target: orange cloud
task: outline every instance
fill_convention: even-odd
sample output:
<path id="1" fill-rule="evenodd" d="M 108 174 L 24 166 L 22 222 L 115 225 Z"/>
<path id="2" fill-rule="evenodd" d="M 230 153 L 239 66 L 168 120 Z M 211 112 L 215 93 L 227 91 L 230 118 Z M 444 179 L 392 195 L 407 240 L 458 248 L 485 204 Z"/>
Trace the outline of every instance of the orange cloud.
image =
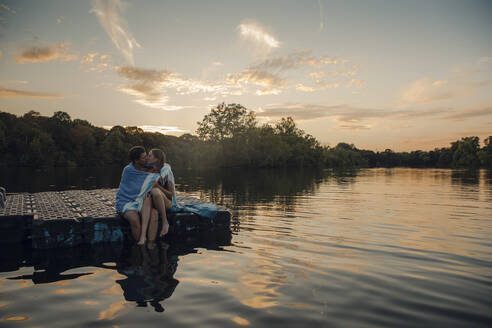
<path id="1" fill-rule="evenodd" d="M 62 98 L 63 96 L 58 94 L 52 93 L 35 92 L 18 90 L 8 89 L 0 89 L 0 97 L 21 97 L 42 98 Z"/>
<path id="2" fill-rule="evenodd" d="M 58 60 L 69 61 L 74 60 L 78 57 L 73 54 L 67 53 L 67 46 L 71 44 L 68 42 L 63 42 L 51 46 L 45 47 L 32 47 L 24 49 L 20 53 L 16 55 L 15 59 L 17 63 L 22 64 L 25 62 L 35 63 L 39 63 L 46 62 L 53 60 Z"/>
<path id="3" fill-rule="evenodd" d="M 243 83 L 250 83 L 262 86 L 270 87 L 271 86 L 280 86 L 283 84 L 283 80 L 279 77 L 273 74 L 266 71 L 250 68 L 248 68 L 239 73 L 235 74 L 229 74 L 227 77 L 227 82 L 235 85 Z"/>
<path id="4" fill-rule="evenodd" d="M 344 124 L 346 125 L 339 125 L 338 128 L 351 130 L 355 130 L 355 131 L 371 129 L 372 126 L 370 125 L 350 125 Z"/>
<path id="5" fill-rule="evenodd" d="M 174 74 L 166 70 L 159 70 L 161 71 L 156 70 L 139 68 L 131 66 L 123 66 L 117 68 L 117 72 L 122 76 L 128 79 L 137 80 L 144 82 L 163 82 L 169 79 Z"/>

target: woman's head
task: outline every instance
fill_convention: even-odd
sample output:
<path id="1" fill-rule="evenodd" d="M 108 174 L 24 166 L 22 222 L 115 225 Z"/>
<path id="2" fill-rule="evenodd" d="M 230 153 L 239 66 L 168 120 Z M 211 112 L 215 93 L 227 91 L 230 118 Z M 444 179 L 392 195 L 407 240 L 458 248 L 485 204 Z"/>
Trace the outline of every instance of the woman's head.
<path id="1" fill-rule="evenodd" d="M 164 152 L 162 150 L 158 149 L 152 149 L 149 153 L 149 164 L 150 164 L 159 168 L 163 168 L 162 167 L 166 161 L 166 156 Z"/>

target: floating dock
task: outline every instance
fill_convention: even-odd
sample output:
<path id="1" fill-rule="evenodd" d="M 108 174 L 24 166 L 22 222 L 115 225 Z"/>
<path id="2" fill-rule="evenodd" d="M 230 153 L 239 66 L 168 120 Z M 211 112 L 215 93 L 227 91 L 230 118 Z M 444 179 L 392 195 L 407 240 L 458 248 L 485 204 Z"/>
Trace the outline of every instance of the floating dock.
<path id="1" fill-rule="evenodd" d="M 33 249 L 43 249 L 65 247 L 75 247 L 81 245 L 89 245 L 104 242 L 118 242 L 131 239 L 129 224 L 116 213 L 115 206 L 116 189 L 98 189 L 94 190 L 73 190 L 49 192 L 31 193 L 7 194 L 5 201 L 4 208 L 0 208 L 0 243 L 16 243 L 30 241 Z M 219 206 L 215 217 L 211 218 L 202 217 L 190 212 L 167 212 L 167 218 L 170 225 L 169 233 L 164 238 L 184 238 L 188 235 L 206 234 L 213 231 L 230 231 L 231 213 L 226 208 Z M 175 196 L 178 204 L 190 204 L 205 203 L 198 199 L 179 193 Z"/>

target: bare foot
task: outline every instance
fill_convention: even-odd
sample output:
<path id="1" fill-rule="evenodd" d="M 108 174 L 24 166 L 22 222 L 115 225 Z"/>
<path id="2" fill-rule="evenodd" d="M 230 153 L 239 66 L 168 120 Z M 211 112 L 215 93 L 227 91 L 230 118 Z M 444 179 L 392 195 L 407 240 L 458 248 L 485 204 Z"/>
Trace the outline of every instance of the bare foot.
<path id="1" fill-rule="evenodd" d="M 138 245 L 144 245 L 146 241 L 146 238 L 142 238 L 144 239 L 140 239 L 137 244 Z"/>
<path id="2" fill-rule="evenodd" d="M 151 240 L 149 240 L 147 244 L 147 248 L 150 250 L 154 249 L 156 246 L 156 245 L 155 241 Z"/>
<path id="3" fill-rule="evenodd" d="M 160 233 L 160 237 L 161 237 L 167 234 L 169 229 L 169 225 L 168 222 L 164 222 Z"/>

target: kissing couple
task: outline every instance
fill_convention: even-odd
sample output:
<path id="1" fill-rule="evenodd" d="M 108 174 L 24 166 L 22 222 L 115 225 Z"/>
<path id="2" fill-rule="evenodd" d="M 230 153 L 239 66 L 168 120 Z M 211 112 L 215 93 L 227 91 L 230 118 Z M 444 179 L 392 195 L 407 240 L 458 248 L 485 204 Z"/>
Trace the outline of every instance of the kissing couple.
<path id="1" fill-rule="evenodd" d="M 119 215 L 129 222 L 133 238 L 138 241 L 139 246 L 145 244 L 146 240 L 155 241 L 159 224 L 158 219 L 160 215 L 162 222 L 162 227 L 160 233 L 160 237 L 166 235 L 169 229 L 169 225 L 166 214 L 166 208 L 170 208 L 176 205 L 174 176 L 170 166 L 166 161 L 165 153 L 159 149 L 153 149 L 147 153 L 144 147 L 140 146 L 134 146 L 129 151 L 130 162 L 123 170 L 119 188 L 116 194 L 116 210 Z"/>

